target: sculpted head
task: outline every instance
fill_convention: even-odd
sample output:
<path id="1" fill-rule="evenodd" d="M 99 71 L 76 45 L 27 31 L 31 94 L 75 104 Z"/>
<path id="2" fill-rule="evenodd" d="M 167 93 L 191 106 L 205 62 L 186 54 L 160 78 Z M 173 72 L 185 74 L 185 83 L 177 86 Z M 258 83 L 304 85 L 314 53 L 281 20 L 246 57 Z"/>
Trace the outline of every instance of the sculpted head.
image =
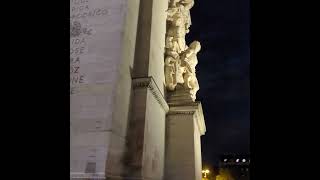
<path id="1" fill-rule="evenodd" d="M 201 46 L 199 41 L 194 41 L 190 44 L 189 48 L 194 49 L 194 50 L 197 54 L 201 49 Z"/>

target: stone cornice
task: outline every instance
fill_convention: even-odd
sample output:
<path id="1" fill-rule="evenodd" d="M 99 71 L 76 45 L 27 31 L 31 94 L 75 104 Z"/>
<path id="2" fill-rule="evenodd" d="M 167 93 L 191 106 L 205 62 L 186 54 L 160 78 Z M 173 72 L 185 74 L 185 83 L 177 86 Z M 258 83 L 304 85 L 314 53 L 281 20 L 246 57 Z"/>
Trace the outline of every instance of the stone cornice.
<path id="1" fill-rule="evenodd" d="M 169 107 L 163 95 L 158 87 L 156 83 L 152 77 L 145 77 L 141 78 L 134 78 L 132 79 L 133 89 L 140 89 L 147 88 L 150 90 L 154 97 L 161 106 L 166 113 L 169 111 Z"/>
<path id="2" fill-rule="evenodd" d="M 200 134 L 203 135 L 205 134 L 206 130 L 205 122 L 202 107 L 201 102 L 197 101 L 196 102 L 192 102 L 184 104 L 174 104 L 170 105 L 170 109 L 168 113 L 168 115 L 194 115 L 195 118 L 199 129 Z"/>

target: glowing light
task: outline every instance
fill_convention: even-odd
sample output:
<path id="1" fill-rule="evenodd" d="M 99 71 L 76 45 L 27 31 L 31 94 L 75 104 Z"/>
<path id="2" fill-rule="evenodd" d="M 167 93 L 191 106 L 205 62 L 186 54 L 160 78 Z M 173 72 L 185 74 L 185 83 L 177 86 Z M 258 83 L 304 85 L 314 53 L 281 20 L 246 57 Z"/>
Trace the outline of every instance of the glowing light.
<path id="1" fill-rule="evenodd" d="M 236 159 L 236 162 L 239 162 L 239 159 Z"/>
<path id="2" fill-rule="evenodd" d="M 210 173 L 210 172 L 207 168 L 206 170 L 202 170 L 202 173 Z"/>
<path id="3" fill-rule="evenodd" d="M 202 170 L 202 174 L 203 172 L 204 174 L 205 179 L 207 176 L 207 174 L 211 173 L 210 172 L 207 168 L 206 170 Z"/>
<path id="4" fill-rule="evenodd" d="M 227 159 L 224 159 L 224 162 L 227 162 Z"/>
<path id="5" fill-rule="evenodd" d="M 243 159 L 242 162 L 246 162 L 246 159 Z"/>

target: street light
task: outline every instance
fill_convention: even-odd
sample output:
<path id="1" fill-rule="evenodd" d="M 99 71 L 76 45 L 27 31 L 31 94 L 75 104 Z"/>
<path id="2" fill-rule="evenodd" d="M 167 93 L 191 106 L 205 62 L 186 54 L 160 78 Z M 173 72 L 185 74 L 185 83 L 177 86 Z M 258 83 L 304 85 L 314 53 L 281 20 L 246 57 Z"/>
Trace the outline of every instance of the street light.
<path id="1" fill-rule="evenodd" d="M 206 170 L 202 170 L 202 173 L 204 173 L 204 178 L 208 177 L 207 176 L 207 174 L 211 173 L 210 172 L 207 168 Z"/>

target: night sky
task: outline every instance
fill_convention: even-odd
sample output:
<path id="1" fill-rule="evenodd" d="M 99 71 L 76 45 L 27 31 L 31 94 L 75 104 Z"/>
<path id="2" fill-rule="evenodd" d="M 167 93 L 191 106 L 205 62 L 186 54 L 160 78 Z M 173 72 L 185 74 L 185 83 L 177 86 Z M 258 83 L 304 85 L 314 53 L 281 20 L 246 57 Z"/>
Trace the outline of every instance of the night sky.
<path id="1" fill-rule="evenodd" d="M 250 72 L 249 68 L 250 62 L 250 48 L 249 43 L 250 39 L 249 24 L 250 19 L 249 0 L 195 0 L 195 6 L 191 9 L 192 25 L 190 28 L 190 32 L 187 36 L 188 45 L 193 40 L 197 40 L 201 42 L 202 48 L 198 55 L 197 75 L 200 86 L 197 96 L 197 99 L 202 102 L 207 130 L 206 134 L 201 138 L 202 144 L 202 153 L 203 165 L 216 166 L 219 155 L 225 153 L 249 153 L 250 135 Z"/>

